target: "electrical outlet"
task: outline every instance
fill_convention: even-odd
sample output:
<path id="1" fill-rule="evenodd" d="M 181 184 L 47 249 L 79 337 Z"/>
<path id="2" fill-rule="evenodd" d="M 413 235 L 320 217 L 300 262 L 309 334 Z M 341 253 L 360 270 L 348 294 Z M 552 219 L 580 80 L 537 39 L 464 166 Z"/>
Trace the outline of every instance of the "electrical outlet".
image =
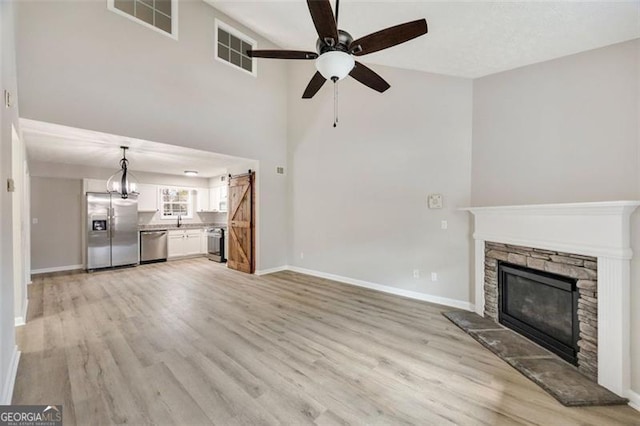
<path id="1" fill-rule="evenodd" d="M 301 251 L 300 254 L 300 259 L 304 259 L 304 252 Z"/>
<path id="2" fill-rule="evenodd" d="M 445 230 L 448 229 L 448 221 L 446 220 L 442 220 L 441 223 L 441 229 Z"/>
<path id="3" fill-rule="evenodd" d="M 15 183 L 13 179 L 12 178 L 8 178 L 7 181 L 7 192 L 15 192 Z"/>
<path id="4" fill-rule="evenodd" d="M 11 93 L 7 90 L 5 90 L 4 93 L 4 98 L 5 106 L 6 108 L 10 108 L 12 105 L 12 98 Z"/>
<path id="5" fill-rule="evenodd" d="M 34 224 L 34 225 L 38 224 L 38 218 L 33 218 L 32 220 L 32 224 Z"/>
<path id="6" fill-rule="evenodd" d="M 442 194 L 429 194 L 427 197 L 427 205 L 429 209 L 442 209 L 443 205 L 443 198 Z"/>
<path id="7" fill-rule="evenodd" d="M 414 269 L 413 272 L 413 276 L 415 279 L 419 279 L 420 277 L 420 270 L 418 269 Z"/>
<path id="8" fill-rule="evenodd" d="M 431 281 L 436 282 L 438 281 L 438 274 L 436 272 L 432 272 L 431 275 Z"/>

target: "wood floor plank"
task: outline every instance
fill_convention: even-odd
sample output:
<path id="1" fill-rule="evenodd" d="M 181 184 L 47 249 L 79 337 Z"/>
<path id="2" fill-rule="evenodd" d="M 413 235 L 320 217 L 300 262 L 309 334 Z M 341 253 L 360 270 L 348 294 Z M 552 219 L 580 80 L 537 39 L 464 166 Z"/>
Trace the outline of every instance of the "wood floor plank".
<path id="1" fill-rule="evenodd" d="M 534 384 L 441 316 L 444 307 L 290 272 L 282 272 L 261 277 L 240 273 L 200 257 L 186 260 L 95 273 L 36 277 L 29 289 L 30 302 L 27 325 L 18 328 L 17 342 L 22 353 L 13 399 L 14 404 L 64 404 L 65 424 L 270 425 L 392 425 L 640 425 L 640 413 L 628 407 L 565 408 Z"/>

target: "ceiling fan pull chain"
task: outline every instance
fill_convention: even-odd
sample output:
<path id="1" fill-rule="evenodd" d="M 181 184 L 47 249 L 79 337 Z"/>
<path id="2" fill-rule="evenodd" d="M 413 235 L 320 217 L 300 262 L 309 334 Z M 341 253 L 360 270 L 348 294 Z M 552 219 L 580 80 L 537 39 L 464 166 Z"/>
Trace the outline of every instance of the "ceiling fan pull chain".
<path id="1" fill-rule="evenodd" d="M 339 112 L 339 91 L 338 82 L 336 82 L 335 85 L 335 99 L 336 105 L 335 109 L 336 109 L 335 118 L 336 124 L 339 120 L 339 116 L 338 118 Z"/>
<path id="2" fill-rule="evenodd" d="M 338 118 L 337 99 L 337 80 L 334 80 L 334 121 L 333 126 L 334 128 L 337 126 Z"/>

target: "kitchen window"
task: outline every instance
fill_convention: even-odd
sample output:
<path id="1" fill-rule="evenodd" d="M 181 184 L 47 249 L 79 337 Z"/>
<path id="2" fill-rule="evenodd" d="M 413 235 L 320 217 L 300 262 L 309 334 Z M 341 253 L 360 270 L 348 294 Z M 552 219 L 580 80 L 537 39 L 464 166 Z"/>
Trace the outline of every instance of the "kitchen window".
<path id="1" fill-rule="evenodd" d="M 162 187 L 160 190 L 161 214 L 161 219 L 175 219 L 179 216 L 189 219 L 193 217 L 193 206 L 192 193 L 189 189 L 179 188 Z"/>
<path id="2" fill-rule="evenodd" d="M 107 0 L 107 8 L 112 11 L 128 18 L 142 25 L 169 36 L 177 40 L 178 10 L 177 11 L 178 0 Z"/>
<path id="3" fill-rule="evenodd" d="M 230 26 L 216 19 L 215 24 L 216 44 L 215 55 L 217 59 L 225 63 L 233 66 L 257 77 L 256 62 L 247 55 L 247 50 L 252 50 L 257 48 L 257 43 L 247 36 Z"/>

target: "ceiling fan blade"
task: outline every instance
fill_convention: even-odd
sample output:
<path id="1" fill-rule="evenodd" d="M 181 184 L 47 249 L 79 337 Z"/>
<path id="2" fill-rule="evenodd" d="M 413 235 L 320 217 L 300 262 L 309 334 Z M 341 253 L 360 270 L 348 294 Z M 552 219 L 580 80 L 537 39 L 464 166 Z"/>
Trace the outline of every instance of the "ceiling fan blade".
<path id="1" fill-rule="evenodd" d="M 309 83 L 304 92 L 302 98 L 305 99 L 309 99 L 313 97 L 320 89 L 324 84 L 327 80 L 317 71 Z"/>
<path id="2" fill-rule="evenodd" d="M 420 19 L 384 29 L 360 38 L 352 42 L 349 47 L 350 52 L 357 56 L 361 56 L 391 47 L 405 42 L 427 33 L 427 23 L 425 19 Z"/>
<path id="3" fill-rule="evenodd" d="M 305 60 L 316 59 L 318 56 L 318 54 L 314 52 L 301 51 L 281 50 L 248 50 L 247 53 L 248 56 L 254 58 L 286 59 Z"/>
<path id="4" fill-rule="evenodd" d="M 372 70 L 361 63 L 356 61 L 354 68 L 351 71 L 349 75 L 358 81 L 366 86 L 375 90 L 381 93 L 385 91 L 391 87 L 385 80 Z"/>
<path id="5" fill-rule="evenodd" d="M 332 45 L 337 44 L 338 40 L 338 33 L 337 26 L 331 5 L 330 0 L 307 0 L 308 7 L 317 32 L 321 40 L 327 42 L 327 44 Z"/>

